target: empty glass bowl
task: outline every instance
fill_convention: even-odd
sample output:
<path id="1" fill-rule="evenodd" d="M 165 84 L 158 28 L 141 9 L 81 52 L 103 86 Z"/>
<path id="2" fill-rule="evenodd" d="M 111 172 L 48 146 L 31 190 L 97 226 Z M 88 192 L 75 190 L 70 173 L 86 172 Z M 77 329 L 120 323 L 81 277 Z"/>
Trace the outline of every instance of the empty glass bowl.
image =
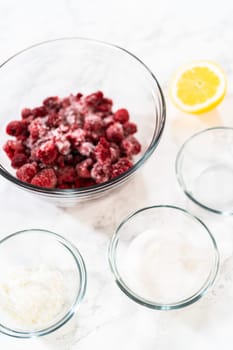
<path id="1" fill-rule="evenodd" d="M 86 288 L 86 269 L 82 258 L 76 247 L 62 237 L 52 232 L 42 230 L 32 229 L 14 233 L 0 241 L 0 332 L 10 336 L 21 338 L 27 338 L 43 336 L 49 334 L 58 329 L 69 321 L 77 311 L 77 309 L 84 296 Z"/>
<path id="2" fill-rule="evenodd" d="M 155 77 L 147 67 L 137 57 L 123 49 L 113 45 L 98 41 L 80 38 L 66 38 L 40 43 L 22 51 L 5 62 L 0 68 L 0 88 L 3 96 L 0 107 L 0 174 L 13 184 L 20 188 L 42 197 L 61 206 L 68 206 L 87 199 L 92 199 L 106 193 L 120 185 L 130 178 L 145 162 L 151 155 L 157 146 L 164 128 L 165 120 L 165 104 L 162 91 Z M 5 128 L 8 122 L 20 118 L 21 108 L 39 106 L 45 97 L 57 95 L 63 97 L 80 92 L 84 94 L 94 93 L 99 89 L 114 102 L 113 109 L 125 108 L 129 110 L 132 121 L 137 123 L 138 131 L 136 135 L 142 146 L 142 150 L 138 156 L 133 167 L 118 177 L 104 183 L 87 188 L 75 189 L 48 189 L 34 186 L 17 179 L 8 159 L 2 149 L 3 145 L 9 137 L 5 132 Z"/>
<path id="3" fill-rule="evenodd" d="M 181 148 L 177 156 L 176 163 L 176 172 L 179 183 L 187 196 L 197 204 L 213 212 L 221 214 L 233 214 L 233 128 L 227 127 L 210 128 L 195 134 L 186 141 Z"/>
<path id="4" fill-rule="evenodd" d="M 203 296 L 214 282 L 219 268 L 219 255 L 215 240 L 204 223 L 184 210 L 173 206 L 151 206 L 137 211 L 124 220 L 118 227 L 110 242 L 109 249 L 109 263 L 117 284 L 128 297 L 142 305 L 153 309 L 164 310 L 177 309 L 193 303 Z"/>

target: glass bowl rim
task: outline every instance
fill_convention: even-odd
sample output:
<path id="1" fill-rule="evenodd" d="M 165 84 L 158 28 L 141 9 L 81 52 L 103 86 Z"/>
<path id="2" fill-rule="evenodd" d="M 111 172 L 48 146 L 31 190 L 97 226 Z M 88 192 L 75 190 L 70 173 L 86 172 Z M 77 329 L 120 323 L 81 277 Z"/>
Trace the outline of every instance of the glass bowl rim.
<path id="1" fill-rule="evenodd" d="M 119 184 L 125 180 L 144 164 L 146 160 L 150 157 L 158 145 L 164 129 L 166 120 L 166 108 L 165 99 L 159 83 L 155 76 L 145 63 L 135 55 L 129 51 L 117 45 L 103 41 L 85 37 L 72 37 L 62 37 L 43 41 L 32 45 L 19 51 L 0 64 L 0 69 L 6 65 L 10 61 L 24 53 L 38 47 L 61 41 L 71 41 L 69 40 L 81 41 L 105 46 L 111 49 L 115 49 L 133 58 L 142 66 L 152 79 L 157 91 L 161 104 L 161 120 L 159 130 L 155 137 L 155 128 L 151 142 L 144 154 L 131 168 L 115 178 L 101 184 L 97 184 L 93 186 L 74 189 L 59 189 L 57 188 L 53 189 L 35 186 L 20 180 L 11 174 L 0 164 L 0 174 L 6 179 L 22 188 L 38 193 L 48 195 L 53 195 L 58 197 L 63 196 L 69 198 L 79 196 L 83 196 L 98 192 L 112 187 L 116 184 Z"/>
<path id="2" fill-rule="evenodd" d="M 175 163 L 175 167 L 176 177 L 179 184 L 186 196 L 196 204 L 204 209 L 216 214 L 219 214 L 228 216 L 233 215 L 233 210 L 231 211 L 224 211 L 215 209 L 205 205 L 197 200 L 190 192 L 185 184 L 184 178 L 181 171 L 179 170 L 180 168 L 180 163 L 183 152 L 185 152 L 186 146 L 195 139 L 195 138 L 200 136 L 205 133 L 217 131 L 221 130 L 225 130 L 232 131 L 233 134 L 233 127 L 223 126 L 217 126 L 215 127 L 207 128 L 198 132 L 197 132 L 192 135 L 183 143 L 178 152 L 176 158 Z"/>
<path id="3" fill-rule="evenodd" d="M 16 338 L 25 338 L 40 337 L 51 333 L 57 330 L 67 323 L 75 314 L 79 305 L 83 299 L 86 291 L 87 281 L 87 275 L 85 263 L 81 254 L 75 245 L 62 236 L 54 232 L 42 229 L 31 228 L 15 232 L 9 235 L 0 240 L 0 245 L 5 242 L 17 236 L 24 235 L 28 235 L 34 233 L 38 233 L 44 235 L 46 235 L 62 245 L 72 256 L 74 260 L 78 270 L 80 282 L 76 297 L 69 309 L 63 317 L 54 324 L 50 326 L 40 330 L 36 331 L 22 331 L 7 327 L 0 323 L 0 332 L 6 335 Z"/>
<path id="4" fill-rule="evenodd" d="M 108 260 L 111 271 L 119 288 L 132 300 L 139 304 L 155 310 L 160 310 L 164 311 L 178 309 L 185 307 L 192 304 L 197 301 L 206 294 L 208 290 L 212 287 L 216 279 L 219 270 L 220 260 L 220 256 L 218 248 L 215 239 L 210 231 L 203 221 L 183 208 L 171 205 L 154 205 L 150 206 L 144 207 L 132 213 L 125 218 L 119 225 L 116 229 L 115 232 L 110 240 L 108 248 Z M 176 210 L 181 212 L 199 224 L 200 224 L 209 237 L 212 244 L 214 260 L 214 262 L 211 268 L 209 275 L 202 286 L 191 296 L 179 301 L 171 303 L 161 303 L 155 302 L 148 300 L 133 292 L 127 285 L 121 277 L 120 273 L 118 272 L 116 260 L 116 254 L 118 242 L 118 235 L 121 228 L 126 223 L 135 216 L 140 213 L 152 209 L 163 209 Z"/>

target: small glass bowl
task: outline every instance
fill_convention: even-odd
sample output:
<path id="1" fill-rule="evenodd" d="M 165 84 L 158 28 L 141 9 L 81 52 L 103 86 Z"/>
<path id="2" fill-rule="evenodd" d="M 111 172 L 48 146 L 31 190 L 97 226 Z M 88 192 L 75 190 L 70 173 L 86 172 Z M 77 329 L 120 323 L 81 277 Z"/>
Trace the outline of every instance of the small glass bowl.
<path id="1" fill-rule="evenodd" d="M 215 213 L 229 215 L 233 215 L 233 128 L 229 127 L 217 127 L 210 128 L 195 134 L 186 141 L 181 148 L 177 156 L 176 163 L 176 172 L 178 181 L 185 194 L 194 202 L 202 207 Z"/>
<path id="2" fill-rule="evenodd" d="M 110 242 L 109 249 L 109 261 L 111 270 L 120 289 L 130 298 L 140 304 L 153 309 L 162 310 L 178 309 L 193 303 L 202 297 L 213 284 L 219 268 L 219 255 L 215 240 L 204 223 L 184 210 L 174 206 L 162 205 L 147 207 L 139 210 L 125 219 L 118 227 Z"/>
<path id="3" fill-rule="evenodd" d="M 140 59 L 122 48 L 103 42 L 82 38 L 63 38 L 37 44 L 16 54 L 0 66 L 0 90 L 5 93 L 0 106 L 0 174 L 17 187 L 39 196 L 60 206 L 67 206 L 74 205 L 81 201 L 96 198 L 126 182 L 149 158 L 155 150 L 161 137 L 165 123 L 165 103 L 163 94 L 158 82 L 153 74 Z M 99 89 L 114 102 L 113 109 L 127 108 L 131 116 L 131 120 L 137 124 L 138 130 L 136 136 L 142 146 L 140 154 L 136 157 L 133 167 L 119 176 L 104 183 L 85 188 L 69 189 L 51 189 L 39 187 L 23 182 L 16 178 L 15 171 L 11 166 L 10 162 L 2 148 L 9 136 L 5 132 L 6 125 L 12 120 L 19 119 L 21 110 L 26 107 L 31 108 L 40 105 L 44 98 L 56 95 L 63 97 L 80 92 L 84 94 L 94 93 Z"/>
<path id="4" fill-rule="evenodd" d="M 11 317 L 5 309 L 5 306 L 0 304 L 0 332 L 13 337 L 24 338 L 38 337 L 50 334 L 58 329 L 68 322 L 75 314 L 80 303 L 84 296 L 86 288 L 86 269 L 82 257 L 76 247 L 61 236 L 50 231 L 35 229 L 20 231 L 10 235 L 0 241 L 0 288 L 10 294 L 8 284 L 6 288 L 6 275 L 7 277 L 7 283 L 10 283 L 17 298 L 13 295 L 10 300 L 14 302 L 25 303 L 22 299 L 22 291 L 15 290 L 15 285 L 20 286 L 28 281 L 22 282 L 17 282 L 18 276 L 23 276 L 31 271 L 37 271 L 37 274 L 32 277 L 29 287 L 29 291 L 39 293 L 35 289 L 37 285 L 43 286 L 43 292 L 49 293 L 49 289 L 47 283 L 51 276 L 51 271 L 62 279 L 62 283 L 64 295 L 62 306 L 58 308 L 59 312 L 56 315 L 53 320 L 49 320 L 45 327 L 37 326 L 29 329 L 24 324 L 19 326 L 19 320 Z M 28 301 L 29 305 L 31 300 L 29 295 Z M 9 280 L 9 276 L 14 276 Z M 1 303 L 3 299 L 1 296 Z"/>

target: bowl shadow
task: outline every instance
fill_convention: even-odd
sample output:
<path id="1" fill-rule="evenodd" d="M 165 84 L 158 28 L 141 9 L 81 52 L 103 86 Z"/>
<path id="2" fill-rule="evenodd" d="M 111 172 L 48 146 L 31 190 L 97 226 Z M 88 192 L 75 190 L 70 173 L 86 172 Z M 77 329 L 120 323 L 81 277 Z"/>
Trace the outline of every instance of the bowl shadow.
<path id="1" fill-rule="evenodd" d="M 78 204 L 74 207 L 68 208 L 64 208 L 65 212 L 74 218 L 92 227 L 96 231 L 100 231 L 108 235 L 112 234 L 113 231 L 125 217 L 137 209 L 145 205 L 147 196 L 147 192 L 142 174 L 136 174 L 134 177 L 120 187 L 113 190 L 102 197 Z"/>

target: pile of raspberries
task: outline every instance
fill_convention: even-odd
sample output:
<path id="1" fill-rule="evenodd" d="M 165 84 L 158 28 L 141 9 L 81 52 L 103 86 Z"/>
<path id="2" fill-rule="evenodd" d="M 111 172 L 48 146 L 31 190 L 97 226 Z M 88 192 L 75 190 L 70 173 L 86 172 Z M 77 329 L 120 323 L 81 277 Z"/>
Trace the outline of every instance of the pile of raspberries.
<path id="1" fill-rule="evenodd" d="M 137 132 L 137 125 L 131 121 L 127 109 L 120 109 L 114 112 L 112 110 L 113 100 L 104 97 L 103 92 L 99 91 L 84 97 L 81 93 L 63 98 L 55 97 L 49 97 L 44 100 L 42 106 L 31 109 L 26 108 L 21 111 L 21 120 L 10 121 L 6 128 L 6 132 L 15 138 L 6 142 L 3 148 L 10 160 L 12 167 L 16 169 L 16 177 L 23 181 L 39 187 L 65 189 L 86 187 L 103 183 L 120 175 L 133 166 L 132 157 L 141 151 L 141 145 L 133 135 Z"/>

